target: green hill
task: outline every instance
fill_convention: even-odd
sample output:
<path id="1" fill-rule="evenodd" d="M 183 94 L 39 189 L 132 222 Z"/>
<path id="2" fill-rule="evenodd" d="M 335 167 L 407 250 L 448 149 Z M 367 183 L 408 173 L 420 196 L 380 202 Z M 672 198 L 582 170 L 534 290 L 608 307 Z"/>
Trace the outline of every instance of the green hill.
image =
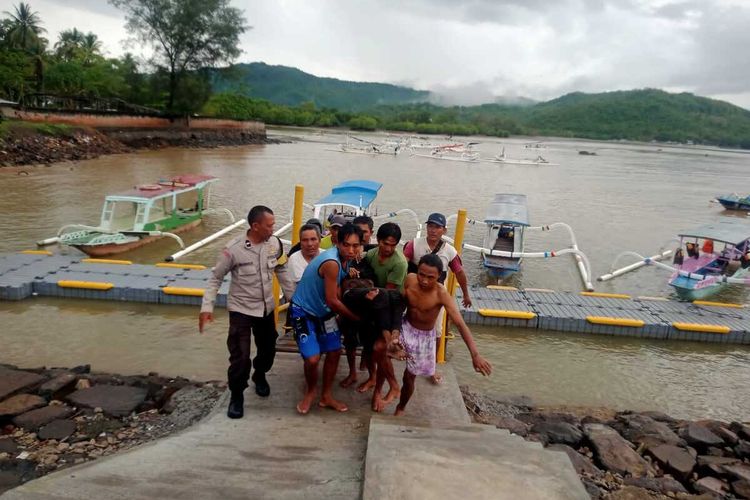
<path id="1" fill-rule="evenodd" d="M 345 81 L 333 78 L 318 77 L 304 72 L 299 69 L 256 62 L 248 64 L 237 64 L 227 70 L 217 71 L 214 76 L 213 87 L 216 92 L 234 91 L 255 98 L 267 100 L 277 104 L 296 106 L 306 102 L 313 102 L 317 108 L 333 108 L 345 111 L 358 111 L 382 104 L 402 104 L 426 101 L 429 95 L 428 91 L 421 91 L 389 84 Z"/>

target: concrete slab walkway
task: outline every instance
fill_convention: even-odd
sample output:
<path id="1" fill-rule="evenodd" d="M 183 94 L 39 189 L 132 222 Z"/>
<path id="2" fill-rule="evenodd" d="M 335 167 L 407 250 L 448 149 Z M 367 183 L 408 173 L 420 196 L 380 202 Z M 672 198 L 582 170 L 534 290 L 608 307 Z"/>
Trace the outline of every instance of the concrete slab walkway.
<path id="1" fill-rule="evenodd" d="M 371 413 L 368 396 L 338 388 L 334 393 L 349 405 L 350 411 L 344 415 L 316 407 L 308 416 L 299 416 L 294 408 L 302 394 L 304 383 L 300 357 L 294 354 L 279 354 L 269 379 L 273 394 L 267 399 L 258 398 L 250 388 L 246 393 L 246 413 L 242 420 L 230 420 L 225 415 L 226 395 L 211 415 L 195 426 L 180 433 L 120 454 L 54 473 L 7 492 L 1 496 L 2 500 L 41 500 L 93 498 L 124 499 L 179 499 L 189 498 L 212 499 L 306 499 L 315 498 L 338 499 L 355 499 L 361 497 Z M 448 364 L 439 367 L 445 378 L 444 384 L 437 387 L 419 379 L 415 396 L 408 409 L 410 418 L 436 423 L 470 424 L 455 377 Z M 343 358 L 339 373 L 344 376 Z M 397 365 L 397 374 L 404 369 Z"/>

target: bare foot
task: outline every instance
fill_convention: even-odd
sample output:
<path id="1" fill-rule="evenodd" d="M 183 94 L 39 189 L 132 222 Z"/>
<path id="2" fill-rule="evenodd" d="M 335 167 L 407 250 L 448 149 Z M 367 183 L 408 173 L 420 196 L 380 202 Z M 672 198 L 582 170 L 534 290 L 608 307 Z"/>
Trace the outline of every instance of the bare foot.
<path id="1" fill-rule="evenodd" d="M 372 410 L 378 413 L 384 411 L 386 407 L 386 403 L 384 402 L 380 393 L 376 392 L 373 396 L 372 403 Z"/>
<path id="2" fill-rule="evenodd" d="M 435 385 L 441 385 L 443 381 L 443 377 L 440 373 L 436 372 L 435 373 L 435 374 L 430 377 L 430 382 Z"/>
<path id="3" fill-rule="evenodd" d="M 319 407 L 324 408 L 329 408 L 334 410 L 338 412 L 347 412 L 348 408 L 345 404 L 341 402 L 329 397 L 330 398 L 321 398 L 320 402 L 318 403 Z"/>
<path id="4" fill-rule="evenodd" d="M 355 373 L 350 373 L 347 377 L 340 382 L 340 386 L 344 388 L 347 388 L 353 385 L 357 380 L 357 374 Z"/>
<path id="5" fill-rule="evenodd" d="M 405 412 L 406 411 L 399 406 L 397 406 L 395 412 L 394 411 L 394 416 L 402 416 Z"/>
<path id="6" fill-rule="evenodd" d="M 396 400 L 399 398 L 401 393 L 399 389 L 395 388 L 391 388 L 383 400 L 383 404 L 387 405 Z"/>
<path id="7" fill-rule="evenodd" d="M 310 408 L 315 397 L 315 393 L 310 394 L 306 394 L 301 401 L 297 404 L 296 408 L 299 414 L 306 415 L 310 410 Z"/>
<path id="8" fill-rule="evenodd" d="M 368 392 L 370 390 L 375 386 L 376 382 L 377 381 L 373 378 L 368 378 L 364 383 L 360 384 L 358 388 L 357 387 L 357 392 L 362 393 Z"/>

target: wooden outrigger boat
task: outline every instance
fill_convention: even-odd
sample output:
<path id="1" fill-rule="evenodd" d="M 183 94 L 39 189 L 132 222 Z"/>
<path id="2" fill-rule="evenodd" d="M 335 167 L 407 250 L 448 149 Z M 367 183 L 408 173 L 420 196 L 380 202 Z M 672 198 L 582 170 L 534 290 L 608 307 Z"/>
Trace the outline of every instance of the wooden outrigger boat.
<path id="1" fill-rule="evenodd" d="M 160 180 L 155 184 L 139 185 L 127 192 L 106 196 L 98 227 L 78 224 L 64 225 L 58 232 L 57 237 L 38 242 L 39 245 L 58 243 L 75 247 L 93 257 L 98 257 L 122 253 L 145 245 L 165 236 L 175 239 L 180 245 L 184 246 L 177 234 L 188 230 L 200 224 L 204 215 L 215 210 L 209 210 L 210 186 L 219 179 L 213 176 L 188 174 Z M 233 218 L 230 211 L 223 210 Z"/>
<path id="2" fill-rule="evenodd" d="M 669 285 L 673 287 L 679 297 L 685 300 L 700 300 L 715 294 L 731 283 L 747 284 L 748 280 L 745 276 L 750 272 L 750 255 L 746 255 L 750 250 L 750 231 L 745 223 L 733 221 L 723 221 L 706 225 L 679 234 L 681 247 L 675 252 L 674 262 L 675 270 L 669 280 Z M 715 248 L 718 244 L 724 245 L 721 250 Z"/>
<path id="3" fill-rule="evenodd" d="M 540 165 L 555 166 L 559 164 L 553 163 L 544 158 L 543 156 L 539 155 L 534 159 L 520 159 L 508 158 L 505 153 L 505 149 L 503 148 L 502 152 L 491 158 L 484 160 L 493 163 L 497 163 L 515 165 L 531 165 L 540 166 Z"/>
<path id="4" fill-rule="evenodd" d="M 484 222 L 487 226 L 487 232 L 484 238 L 483 247 L 494 251 L 507 252 L 520 255 L 516 257 L 505 257 L 494 255 L 490 252 L 482 252 L 483 265 L 493 277 L 504 278 L 520 270 L 522 255 L 524 248 L 524 229 L 529 226 L 526 195 L 520 194 L 496 194 L 487 211 Z"/>
<path id="5" fill-rule="evenodd" d="M 736 193 L 731 194 L 717 197 L 716 199 L 725 209 L 730 210 L 735 210 L 750 211 L 750 195 L 743 197 Z"/>

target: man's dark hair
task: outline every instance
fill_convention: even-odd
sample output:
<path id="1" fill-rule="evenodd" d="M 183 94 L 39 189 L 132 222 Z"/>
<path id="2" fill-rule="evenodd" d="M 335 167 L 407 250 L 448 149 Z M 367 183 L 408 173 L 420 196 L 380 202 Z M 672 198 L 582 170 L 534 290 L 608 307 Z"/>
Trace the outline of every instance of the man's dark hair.
<path id="1" fill-rule="evenodd" d="M 301 240 L 302 234 L 303 232 L 311 230 L 315 231 L 315 232 L 319 239 L 321 236 L 319 227 L 315 224 L 305 224 L 300 227 L 299 234 Z"/>
<path id="2" fill-rule="evenodd" d="M 363 239 L 363 231 L 357 226 L 353 224 L 348 222 L 341 227 L 338 232 L 337 238 L 339 242 L 344 242 L 351 234 L 356 234 L 361 244 Z"/>
<path id="3" fill-rule="evenodd" d="M 372 218 L 366 215 L 360 215 L 362 216 L 358 216 L 353 219 L 352 223 L 356 225 L 366 224 L 372 232 L 374 226 L 374 222 Z"/>
<path id="4" fill-rule="evenodd" d="M 426 254 L 420 258 L 418 266 L 424 264 L 428 266 L 433 267 L 437 269 L 439 276 L 443 271 L 443 263 L 441 259 L 437 255 L 430 253 L 431 254 Z"/>
<path id="5" fill-rule="evenodd" d="M 393 236 L 397 243 L 401 240 L 401 230 L 399 226 L 395 223 L 391 222 L 387 222 L 380 226 L 377 232 L 376 239 L 380 241 Z"/>
<path id="6" fill-rule="evenodd" d="M 252 207 L 248 214 L 247 219 L 250 226 L 256 222 L 260 222 L 266 213 L 273 215 L 273 211 L 269 207 L 261 205 L 257 205 Z"/>

